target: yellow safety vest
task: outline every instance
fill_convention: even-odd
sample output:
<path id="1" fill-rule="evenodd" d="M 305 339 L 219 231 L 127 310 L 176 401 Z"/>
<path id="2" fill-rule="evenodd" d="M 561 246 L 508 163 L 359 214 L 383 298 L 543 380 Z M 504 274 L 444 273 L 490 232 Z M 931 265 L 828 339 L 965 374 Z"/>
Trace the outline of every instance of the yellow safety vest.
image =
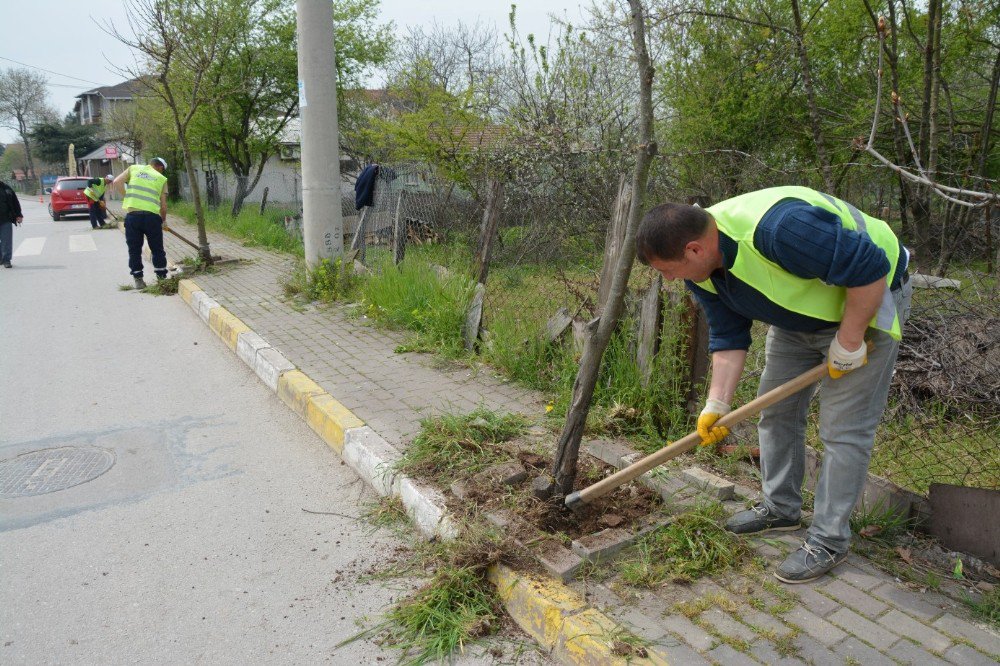
<path id="1" fill-rule="evenodd" d="M 104 179 L 100 179 L 100 185 L 89 186 L 84 189 L 84 195 L 93 201 L 96 202 L 103 196 L 106 190 L 106 187 Z"/>
<path id="2" fill-rule="evenodd" d="M 160 210 L 160 200 L 167 178 L 157 171 L 150 165 L 134 165 L 129 167 L 129 178 L 124 199 L 122 205 L 125 210 L 139 210 L 158 214 Z"/>
<path id="3" fill-rule="evenodd" d="M 890 264 L 881 305 L 869 326 L 887 333 L 897 340 L 901 338 L 901 328 L 890 286 L 899 261 L 900 245 L 895 235 L 885 222 L 864 214 L 852 205 L 829 195 L 805 187 L 786 186 L 765 189 L 728 199 L 706 209 L 716 221 L 719 229 L 739 244 L 735 264 L 729 270 L 733 275 L 760 292 L 773 302 L 787 310 L 824 321 L 837 322 L 842 320 L 846 299 L 846 288 L 826 284 L 818 279 L 805 279 L 790 273 L 762 255 L 753 244 L 755 228 L 767 211 L 782 200 L 797 199 L 831 212 L 838 216 L 844 228 L 854 230 L 866 236 L 885 252 Z M 710 279 L 696 284 L 713 293 L 717 292 Z"/>

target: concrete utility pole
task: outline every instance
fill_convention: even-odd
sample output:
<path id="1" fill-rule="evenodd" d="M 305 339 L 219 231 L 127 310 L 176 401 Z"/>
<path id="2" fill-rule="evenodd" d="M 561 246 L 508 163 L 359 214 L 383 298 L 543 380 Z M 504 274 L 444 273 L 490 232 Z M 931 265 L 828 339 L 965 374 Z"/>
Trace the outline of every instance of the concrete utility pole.
<path id="1" fill-rule="evenodd" d="M 341 204 L 333 15 L 333 6 L 331 0 L 297 0 L 299 110 L 301 123 L 300 139 L 303 189 L 303 233 L 305 256 L 308 268 L 313 268 L 323 259 L 333 259 L 343 254 L 343 226 Z"/>

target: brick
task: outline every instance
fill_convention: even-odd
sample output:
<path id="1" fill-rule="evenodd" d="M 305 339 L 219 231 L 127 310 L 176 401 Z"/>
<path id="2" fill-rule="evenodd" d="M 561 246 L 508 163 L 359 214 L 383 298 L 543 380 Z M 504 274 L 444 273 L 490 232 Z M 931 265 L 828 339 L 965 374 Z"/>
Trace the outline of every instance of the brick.
<path id="1" fill-rule="evenodd" d="M 931 651 L 940 652 L 945 650 L 952 645 L 952 641 L 940 633 L 895 609 L 878 619 L 880 623 L 897 633 L 914 641 Z"/>
<path id="2" fill-rule="evenodd" d="M 972 648 L 965 645 L 955 645 L 944 653 L 943 657 L 950 662 L 959 666 L 996 666 L 998 662 L 982 653 Z"/>
<path id="3" fill-rule="evenodd" d="M 822 592 L 832 597 L 843 604 L 873 619 L 887 610 L 888 606 L 881 601 L 840 580 L 832 580 L 821 588 Z"/>
<path id="4" fill-rule="evenodd" d="M 870 591 L 876 587 L 888 581 L 892 580 L 890 577 L 877 575 L 864 571 L 853 565 L 848 563 L 843 563 L 834 569 L 832 573 L 834 577 L 847 582 L 863 591 Z"/>
<path id="5" fill-rule="evenodd" d="M 880 649 L 887 648 L 898 640 L 897 635 L 846 608 L 841 608 L 830 615 L 827 619 L 853 635 Z"/>
<path id="6" fill-rule="evenodd" d="M 590 455 L 607 464 L 617 467 L 622 467 L 622 458 L 636 453 L 634 450 L 620 443 L 614 441 L 596 440 L 585 440 L 582 445 L 583 450 Z M 548 432 L 544 429 L 541 429 L 540 436 L 547 436 Z"/>
<path id="7" fill-rule="evenodd" d="M 803 606 L 810 611 L 820 617 L 824 617 L 841 607 L 840 604 L 825 596 L 819 593 L 811 586 L 807 584 L 802 585 L 786 586 L 785 589 L 792 594 L 798 597 Z"/>
<path id="8" fill-rule="evenodd" d="M 903 664 L 908 664 L 914 666 L 947 666 L 948 663 L 907 640 L 901 640 L 887 652 L 889 656 Z"/>
<path id="9" fill-rule="evenodd" d="M 666 615 L 662 620 L 664 627 L 681 638 L 688 644 L 695 649 L 701 651 L 707 651 L 716 643 L 716 639 L 704 629 L 696 625 L 685 616 L 678 614 Z"/>
<path id="10" fill-rule="evenodd" d="M 721 635 L 730 637 L 746 641 L 751 641 L 755 638 L 755 634 L 752 629 L 741 623 L 726 612 L 717 608 L 711 608 L 700 614 L 699 618 L 702 623 L 712 628 Z"/>
<path id="11" fill-rule="evenodd" d="M 807 609 L 803 607 L 795 607 L 784 617 L 787 621 L 793 623 L 810 636 L 826 646 L 830 646 L 845 638 L 847 634 L 843 631 Z"/>
<path id="12" fill-rule="evenodd" d="M 1000 655 L 1000 638 L 950 614 L 947 613 L 931 624 L 932 626 L 947 634 L 967 639 L 979 650 L 990 655 Z"/>
<path id="13" fill-rule="evenodd" d="M 795 656 L 782 656 L 769 641 L 761 639 L 754 643 L 751 649 L 752 656 L 763 663 L 772 666 L 796 666 L 806 664 L 803 660 Z"/>
<path id="14" fill-rule="evenodd" d="M 708 495 L 720 500 L 732 499 L 735 495 L 735 487 L 733 483 L 698 467 L 691 467 L 683 470 L 681 473 L 686 482 L 696 488 Z"/>
<path id="15" fill-rule="evenodd" d="M 781 637 L 785 636 L 793 631 L 791 627 L 783 623 L 771 615 L 747 606 L 741 606 L 739 612 L 741 621 L 759 630 L 773 632 L 776 636 Z"/>
<path id="16" fill-rule="evenodd" d="M 895 662 L 878 651 L 863 643 L 855 637 L 850 637 L 835 648 L 835 652 L 846 659 L 852 659 L 855 663 L 864 664 L 864 666 L 896 666 Z"/>
<path id="17" fill-rule="evenodd" d="M 585 560 L 591 562 L 606 561 L 612 558 L 624 548 L 635 542 L 635 536 L 627 530 L 616 528 L 610 528 L 572 541 L 571 547 L 572 551 Z"/>
<path id="18" fill-rule="evenodd" d="M 611 615 L 627 626 L 640 637 L 651 642 L 656 642 L 668 634 L 666 627 L 655 619 L 650 617 L 638 610 L 625 605 L 610 611 Z"/>
<path id="19" fill-rule="evenodd" d="M 723 643 L 707 653 L 707 657 L 720 664 L 724 664 L 727 666 L 756 666 L 761 663 L 743 653 L 736 650 L 727 644 Z"/>
<path id="20" fill-rule="evenodd" d="M 873 589 L 871 593 L 906 613 L 921 620 L 930 621 L 939 616 L 943 611 L 916 594 L 900 588 L 897 584 L 890 582 Z"/>
<path id="21" fill-rule="evenodd" d="M 585 561 L 576 554 L 554 541 L 545 540 L 531 547 L 532 554 L 549 574 L 565 583 L 574 578 L 576 573 Z"/>
<path id="22" fill-rule="evenodd" d="M 663 655 L 667 663 L 686 666 L 709 666 L 710 662 L 686 645 L 682 643 L 669 644 L 665 645 L 661 642 L 654 647 L 655 651 Z"/>

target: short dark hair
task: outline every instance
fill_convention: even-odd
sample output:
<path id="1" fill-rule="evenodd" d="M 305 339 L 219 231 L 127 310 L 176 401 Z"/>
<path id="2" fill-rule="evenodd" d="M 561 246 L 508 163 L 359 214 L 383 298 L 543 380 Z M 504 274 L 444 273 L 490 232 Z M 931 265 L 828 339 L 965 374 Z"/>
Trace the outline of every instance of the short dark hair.
<path id="1" fill-rule="evenodd" d="M 701 207 L 683 204 L 667 203 L 656 206 L 648 211 L 641 220 L 636 239 L 636 252 L 638 260 L 647 266 L 652 259 L 659 259 L 667 261 L 675 261 L 682 258 L 687 244 L 703 235 L 708 226 L 710 215 Z"/>

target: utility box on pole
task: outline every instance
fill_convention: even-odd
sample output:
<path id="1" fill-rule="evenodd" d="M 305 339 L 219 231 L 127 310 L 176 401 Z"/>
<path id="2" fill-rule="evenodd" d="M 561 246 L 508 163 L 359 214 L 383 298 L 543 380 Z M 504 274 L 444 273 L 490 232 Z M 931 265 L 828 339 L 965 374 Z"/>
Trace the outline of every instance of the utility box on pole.
<path id="1" fill-rule="evenodd" d="M 343 228 L 340 185 L 333 5 L 329 0 L 297 0 L 298 68 L 301 161 L 303 185 L 303 240 L 307 266 L 313 269 L 323 258 L 332 260 L 343 255 Z"/>

